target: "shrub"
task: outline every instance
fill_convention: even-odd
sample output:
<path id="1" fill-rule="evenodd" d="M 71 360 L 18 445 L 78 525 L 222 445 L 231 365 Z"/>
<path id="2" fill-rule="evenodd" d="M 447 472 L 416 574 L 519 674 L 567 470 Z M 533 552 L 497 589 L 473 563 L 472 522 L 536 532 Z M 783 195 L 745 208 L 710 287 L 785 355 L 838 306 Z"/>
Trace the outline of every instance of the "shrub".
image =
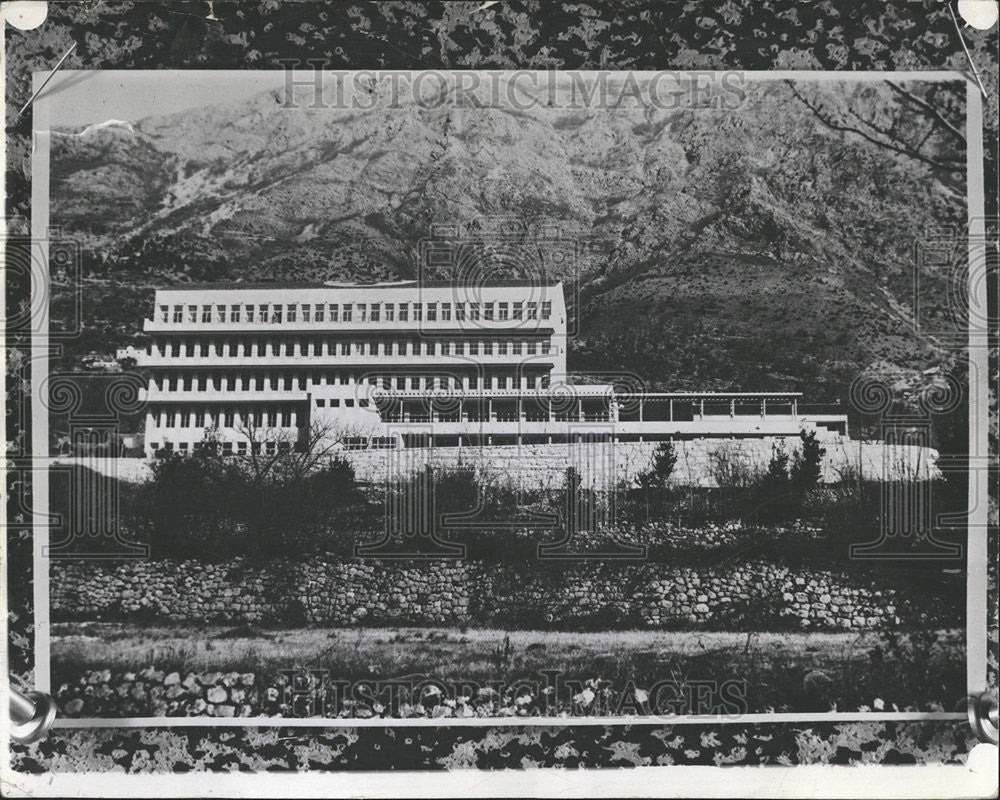
<path id="1" fill-rule="evenodd" d="M 258 561 L 282 556 L 314 554 L 326 550 L 333 541 L 343 540 L 344 518 L 351 518 L 352 526 L 372 524 L 374 516 L 357 485 L 351 463 L 333 456 L 313 471 L 303 472 L 276 463 L 264 472 L 238 459 L 222 457 L 214 448 L 204 447 L 185 457 L 162 451 L 153 463 L 153 480 L 137 489 L 133 504 L 122 514 L 139 527 L 147 528 L 153 558 L 190 558 L 218 560 L 241 556 Z M 270 457 L 276 462 L 297 456 L 280 452 Z"/>
<path id="2" fill-rule="evenodd" d="M 756 472 L 746 459 L 738 447 L 727 443 L 718 447 L 709 454 L 709 473 L 718 486 L 724 488 L 744 488 L 753 484 L 757 477 Z"/>
<path id="3" fill-rule="evenodd" d="M 665 488 L 671 476 L 677 461 L 677 455 L 673 440 L 669 440 L 660 444 L 655 451 L 651 468 L 638 477 L 638 483 L 641 488 L 649 490 Z"/>
<path id="4" fill-rule="evenodd" d="M 818 442 L 816 431 L 812 430 L 803 430 L 800 434 L 802 444 L 796 455 L 791 467 L 790 476 L 793 484 L 801 492 L 807 491 L 816 487 L 819 483 L 822 475 L 821 470 L 822 460 L 826 451 Z"/>

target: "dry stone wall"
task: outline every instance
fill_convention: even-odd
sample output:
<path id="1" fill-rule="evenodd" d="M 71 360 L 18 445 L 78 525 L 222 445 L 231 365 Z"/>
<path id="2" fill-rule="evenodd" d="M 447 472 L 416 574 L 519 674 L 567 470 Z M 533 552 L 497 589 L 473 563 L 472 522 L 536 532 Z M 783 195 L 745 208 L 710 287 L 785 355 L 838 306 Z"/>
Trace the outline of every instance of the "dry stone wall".
<path id="1" fill-rule="evenodd" d="M 896 624 L 926 624 L 951 613 L 947 603 L 930 591 L 914 598 L 883 575 L 856 576 L 756 562 L 730 566 L 695 568 L 653 563 L 549 563 L 514 566 L 455 561 L 399 562 L 315 560 L 306 562 L 279 561 L 253 567 L 238 561 L 225 564 L 161 561 L 133 561 L 111 566 L 53 563 L 52 568 L 51 611 L 54 620 L 142 620 L 309 624 L 337 626 L 444 625 L 499 628 L 624 629 L 871 629 Z"/>

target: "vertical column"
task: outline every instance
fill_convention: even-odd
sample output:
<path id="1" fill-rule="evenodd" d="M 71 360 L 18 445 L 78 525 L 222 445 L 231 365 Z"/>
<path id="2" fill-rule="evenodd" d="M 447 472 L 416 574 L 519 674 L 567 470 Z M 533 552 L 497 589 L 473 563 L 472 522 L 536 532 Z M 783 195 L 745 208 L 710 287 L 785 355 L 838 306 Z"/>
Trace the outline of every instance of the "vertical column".
<path id="1" fill-rule="evenodd" d="M 670 399 L 668 402 L 668 417 L 671 422 L 674 421 L 674 400 Z"/>
<path id="2" fill-rule="evenodd" d="M 730 400 L 730 414 L 731 418 L 735 418 L 735 399 Z"/>

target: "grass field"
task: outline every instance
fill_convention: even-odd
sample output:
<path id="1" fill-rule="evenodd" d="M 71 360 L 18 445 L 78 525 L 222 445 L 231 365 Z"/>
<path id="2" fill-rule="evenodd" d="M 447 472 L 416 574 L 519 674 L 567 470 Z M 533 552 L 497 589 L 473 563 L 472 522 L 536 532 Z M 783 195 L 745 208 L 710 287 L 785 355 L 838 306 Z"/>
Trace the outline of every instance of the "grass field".
<path id="1" fill-rule="evenodd" d="M 336 680 L 359 681 L 430 678 L 452 685 L 462 682 L 489 683 L 543 682 L 544 670 L 557 670 L 562 679 L 621 688 L 630 682 L 645 689 L 664 682 L 683 687 L 708 687 L 707 693 L 726 694 L 746 711 L 781 710 L 854 710 L 866 708 L 951 708 L 963 695 L 964 639 L 955 631 L 901 633 L 890 636 L 873 633 L 718 633 L 638 631 L 581 633 L 421 628 L 352 629 L 310 628 L 275 630 L 248 627 L 135 625 L 111 623 L 53 624 L 52 649 L 53 683 L 72 682 L 86 669 L 134 671 L 150 666 L 169 672 L 235 671 L 271 676 L 286 668 L 321 669 Z"/>

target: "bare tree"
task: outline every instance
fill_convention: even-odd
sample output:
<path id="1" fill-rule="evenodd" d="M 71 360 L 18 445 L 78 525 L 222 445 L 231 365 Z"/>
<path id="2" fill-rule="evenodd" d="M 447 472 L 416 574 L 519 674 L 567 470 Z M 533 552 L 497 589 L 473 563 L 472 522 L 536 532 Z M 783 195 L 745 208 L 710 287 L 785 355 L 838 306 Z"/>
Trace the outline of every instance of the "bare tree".
<path id="1" fill-rule="evenodd" d="M 291 481 L 302 479 L 326 465 L 341 451 L 346 440 L 363 434 L 361 428 L 330 421 L 313 420 L 302 433 L 285 428 L 275 428 L 256 425 L 252 415 L 245 415 L 235 430 L 248 441 L 246 450 L 237 454 L 239 466 L 247 471 L 254 485 L 259 485 L 276 480 Z"/>
<path id="2" fill-rule="evenodd" d="M 966 138 L 963 128 L 964 113 L 960 98 L 950 85 L 938 83 L 909 87 L 887 80 L 888 93 L 876 86 L 857 87 L 845 96 L 818 86 L 801 85 L 794 81 L 785 81 L 793 96 L 808 108 L 821 123 L 829 129 L 854 134 L 877 146 L 907 157 L 931 167 L 937 180 L 952 195 L 963 196 Z"/>

